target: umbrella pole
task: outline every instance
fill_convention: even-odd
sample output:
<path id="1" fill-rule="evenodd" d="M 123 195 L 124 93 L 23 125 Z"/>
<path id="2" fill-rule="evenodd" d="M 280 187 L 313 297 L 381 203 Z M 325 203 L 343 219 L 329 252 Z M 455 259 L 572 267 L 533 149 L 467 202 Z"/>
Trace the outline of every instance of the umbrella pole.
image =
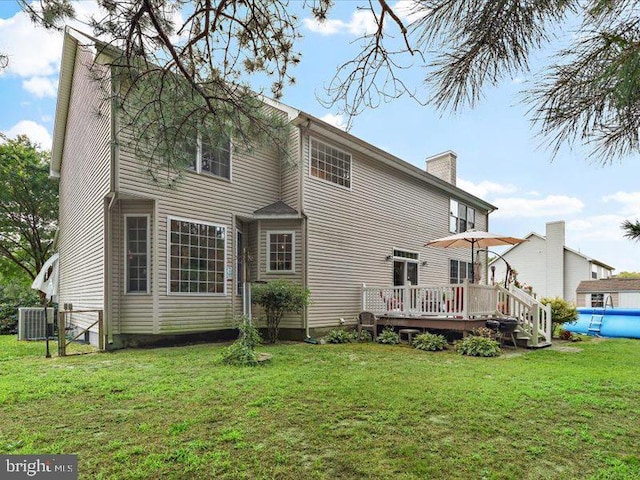
<path id="1" fill-rule="evenodd" d="M 471 276 L 470 283 L 474 283 L 475 281 L 475 273 L 474 268 L 475 270 L 474 257 L 474 245 L 475 241 L 473 239 L 471 242 Z"/>

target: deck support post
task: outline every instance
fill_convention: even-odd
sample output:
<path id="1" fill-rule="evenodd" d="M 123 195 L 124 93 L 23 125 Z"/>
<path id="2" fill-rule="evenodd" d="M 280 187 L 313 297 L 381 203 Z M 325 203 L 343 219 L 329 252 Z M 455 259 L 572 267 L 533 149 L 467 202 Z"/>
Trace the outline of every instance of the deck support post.
<path id="1" fill-rule="evenodd" d="M 469 317 L 469 313 L 468 315 L 469 310 L 470 288 L 469 280 L 468 279 L 464 279 L 463 284 L 463 306 L 462 315 L 463 319 L 468 319 Z"/>
<path id="2" fill-rule="evenodd" d="M 65 314 L 63 310 L 58 313 L 58 355 L 62 357 L 66 355 L 66 341 L 65 318 Z"/>
<path id="3" fill-rule="evenodd" d="M 532 306 L 532 337 L 530 340 L 530 346 L 537 346 L 539 339 L 539 328 L 540 310 L 540 306 L 536 301 Z"/>

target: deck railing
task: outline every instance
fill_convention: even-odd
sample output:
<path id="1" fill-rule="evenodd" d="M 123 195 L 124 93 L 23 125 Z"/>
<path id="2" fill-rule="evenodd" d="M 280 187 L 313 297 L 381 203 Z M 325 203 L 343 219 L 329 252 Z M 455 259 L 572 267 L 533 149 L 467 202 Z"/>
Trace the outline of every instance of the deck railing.
<path id="1" fill-rule="evenodd" d="M 498 294 L 498 311 L 503 315 L 517 319 L 521 329 L 530 336 L 529 344 L 532 346 L 537 346 L 542 338 L 547 342 L 551 342 L 552 329 L 551 314 L 551 309 L 550 305 L 544 305 L 539 301 L 522 290 L 512 286 L 508 290 L 497 284 Z"/>
<path id="2" fill-rule="evenodd" d="M 413 317 L 443 317 L 464 319 L 503 316 L 517 319 L 521 329 L 529 338 L 529 344 L 536 347 L 542 338 L 547 342 L 551 342 L 551 314 L 550 307 L 544 305 L 524 291 L 513 287 L 508 290 L 500 286 L 472 284 L 466 281 L 462 284 L 454 284 L 438 286 L 410 286 L 382 287 L 362 286 L 362 309 L 380 316 Z"/>
<path id="3" fill-rule="evenodd" d="M 379 315 L 414 316 L 448 316 L 452 317 L 487 316 L 496 314 L 496 289 L 492 286 L 470 284 L 466 282 L 462 284 L 454 284 L 438 286 L 420 286 L 372 287 L 363 285 L 362 292 L 362 301 L 363 309 Z"/>

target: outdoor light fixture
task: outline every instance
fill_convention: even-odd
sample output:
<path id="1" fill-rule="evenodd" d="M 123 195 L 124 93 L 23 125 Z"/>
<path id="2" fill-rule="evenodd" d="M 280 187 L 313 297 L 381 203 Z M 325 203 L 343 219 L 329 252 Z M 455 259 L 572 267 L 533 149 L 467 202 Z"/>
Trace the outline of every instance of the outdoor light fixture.
<path id="1" fill-rule="evenodd" d="M 427 266 L 428 264 L 428 262 L 426 261 L 424 261 L 422 262 L 421 263 L 422 266 Z"/>
<path id="2" fill-rule="evenodd" d="M 385 261 L 389 261 L 393 258 L 392 255 L 387 255 L 385 259 L 387 260 Z"/>

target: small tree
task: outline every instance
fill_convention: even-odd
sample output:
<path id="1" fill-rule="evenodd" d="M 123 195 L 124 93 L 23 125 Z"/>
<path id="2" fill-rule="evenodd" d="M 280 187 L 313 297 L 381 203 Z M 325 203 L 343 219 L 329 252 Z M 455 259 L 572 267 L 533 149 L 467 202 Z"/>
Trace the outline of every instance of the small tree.
<path id="1" fill-rule="evenodd" d="M 578 312 L 575 305 L 567 301 L 560 297 L 553 298 L 544 298 L 540 300 L 543 305 L 551 305 L 552 323 L 552 331 L 555 331 L 556 327 L 568 322 L 573 322 L 577 320 L 578 316 Z"/>
<path id="2" fill-rule="evenodd" d="M 284 280 L 276 280 L 265 284 L 258 284 L 253 287 L 252 296 L 252 303 L 259 305 L 263 308 L 266 319 L 268 339 L 270 343 L 274 343 L 278 340 L 279 332 L 279 324 L 285 312 L 300 313 L 309 303 L 309 299 L 310 293 L 308 289 L 304 288 L 300 285 Z"/>

